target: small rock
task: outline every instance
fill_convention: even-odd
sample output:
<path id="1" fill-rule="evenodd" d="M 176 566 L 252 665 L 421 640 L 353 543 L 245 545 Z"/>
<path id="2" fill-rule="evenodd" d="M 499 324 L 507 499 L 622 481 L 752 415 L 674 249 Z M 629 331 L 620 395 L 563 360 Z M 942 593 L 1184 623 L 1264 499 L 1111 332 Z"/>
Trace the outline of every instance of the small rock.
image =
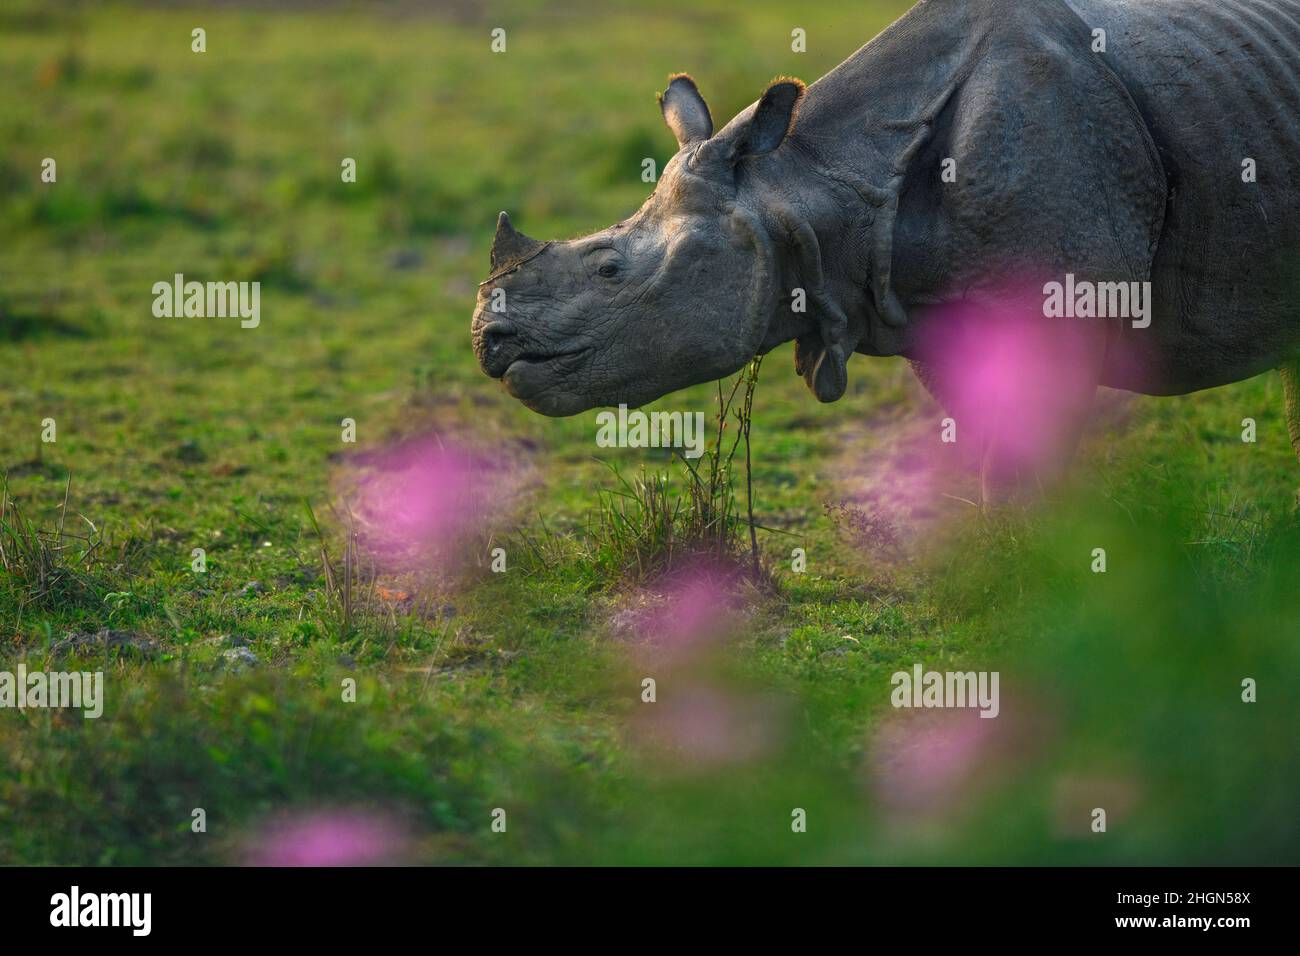
<path id="1" fill-rule="evenodd" d="M 105 628 L 93 634 L 83 633 L 71 633 L 51 647 L 53 653 L 101 651 L 105 649 L 127 652 L 150 658 L 158 654 L 159 646 L 156 642 L 135 632 L 122 630 L 114 630 Z"/>
<path id="2" fill-rule="evenodd" d="M 225 650 L 222 655 L 227 665 L 233 670 L 240 670 L 258 666 L 260 662 L 256 656 L 246 647 L 237 647 Z"/>
<path id="3" fill-rule="evenodd" d="M 195 439 L 186 439 L 179 444 L 175 450 L 174 454 L 177 459 L 183 462 L 192 463 L 199 463 L 206 460 L 206 455 Z"/>
<path id="4" fill-rule="evenodd" d="M 423 260 L 421 254 L 416 250 L 409 248 L 401 248 L 390 253 L 388 257 L 388 266 L 396 271 L 409 270 L 419 267 Z"/>
<path id="5" fill-rule="evenodd" d="M 254 580 L 244 585 L 237 593 L 236 597 L 247 597 L 262 594 L 266 592 L 266 588 L 260 581 Z"/>
<path id="6" fill-rule="evenodd" d="M 638 609 L 630 608 L 615 612 L 609 619 L 609 627 L 615 636 L 622 638 L 626 638 L 634 635 L 641 620 L 642 612 Z"/>

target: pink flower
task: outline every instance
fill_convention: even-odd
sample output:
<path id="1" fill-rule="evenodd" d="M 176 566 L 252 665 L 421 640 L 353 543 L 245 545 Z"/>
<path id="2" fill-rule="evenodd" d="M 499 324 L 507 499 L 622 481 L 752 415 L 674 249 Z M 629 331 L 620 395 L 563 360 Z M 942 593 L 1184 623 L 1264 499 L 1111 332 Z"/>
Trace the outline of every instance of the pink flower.
<path id="1" fill-rule="evenodd" d="M 625 599 L 623 608 L 614 617 L 612 625 L 615 632 L 656 651 L 683 653 L 711 645 L 727 635 L 743 608 L 744 575 L 734 566 L 727 563 L 700 559 L 688 562 L 668 572 L 653 582 L 635 591 Z"/>
<path id="2" fill-rule="evenodd" d="M 996 449 L 997 463 L 1007 473 L 1033 470 L 1056 462 L 1090 407 L 1096 374 L 1094 352 L 1102 319 L 1049 317 L 1044 314 L 1044 297 L 1039 284 L 1027 283 L 1008 286 L 996 293 L 985 292 L 979 302 L 959 301 L 936 309 L 926 321 L 917 349 L 939 390 L 946 412 L 957 421 L 957 444 L 990 444 Z"/>
<path id="3" fill-rule="evenodd" d="M 249 848 L 247 863 L 254 866 L 285 867 L 365 866 L 391 865 L 400 861 L 406 841 L 405 830 L 391 819 L 372 812 L 353 810 L 326 810 L 280 819 L 262 831 Z"/>
<path id="4" fill-rule="evenodd" d="M 517 473 L 505 461 L 424 435 L 354 460 L 354 486 L 349 496 L 361 543 L 385 570 L 421 570 L 448 563 L 468 540 L 486 533 L 489 521 L 499 515 L 517 483 Z"/>
<path id="5" fill-rule="evenodd" d="M 981 769 L 994 758 L 1000 719 L 984 719 L 973 709 L 902 711 L 887 717 L 876 733 L 871 766 L 873 789 L 882 803 L 889 809 L 912 812 L 943 809 L 960 800 L 972 786 Z"/>
<path id="6" fill-rule="evenodd" d="M 674 763 L 678 769 L 707 770 L 744 763 L 760 758 L 769 750 L 773 736 L 773 704 L 709 686 L 669 681 L 664 684 L 656 702 L 639 704 L 635 730 L 642 743 L 666 761 Z"/>

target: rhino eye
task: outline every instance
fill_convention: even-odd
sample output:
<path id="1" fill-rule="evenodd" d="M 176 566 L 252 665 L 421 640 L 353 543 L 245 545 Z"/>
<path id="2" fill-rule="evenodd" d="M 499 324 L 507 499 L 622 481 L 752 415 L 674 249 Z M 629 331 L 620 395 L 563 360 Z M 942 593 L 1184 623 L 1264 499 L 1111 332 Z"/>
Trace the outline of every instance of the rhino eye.
<path id="1" fill-rule="evenodd" d="M 623 264 L 621 255 L 613 248 L 609 246 L 603 246 L 589 251 L 583 255 L 585 267 L 590 270 L 589 275 L 608 280 L 621 279 L 623 272 Z"/>

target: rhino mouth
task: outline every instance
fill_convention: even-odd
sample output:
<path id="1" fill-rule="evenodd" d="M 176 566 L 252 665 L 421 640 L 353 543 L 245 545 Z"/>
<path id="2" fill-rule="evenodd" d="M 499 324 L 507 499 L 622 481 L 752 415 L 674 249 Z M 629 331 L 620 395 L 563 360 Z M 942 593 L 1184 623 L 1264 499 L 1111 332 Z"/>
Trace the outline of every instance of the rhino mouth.
<path id="1" fill-rule="evenodd" d="M 521 400 L 529 399 L 546 390 L 560 388 L 568 384 L 564 379 L 578 368 L 591 350 L 590 345 L 555 353 L 525 353 L 514 358 L 503 371 L 500 377 L 507 391 L 514 397 Z"/>

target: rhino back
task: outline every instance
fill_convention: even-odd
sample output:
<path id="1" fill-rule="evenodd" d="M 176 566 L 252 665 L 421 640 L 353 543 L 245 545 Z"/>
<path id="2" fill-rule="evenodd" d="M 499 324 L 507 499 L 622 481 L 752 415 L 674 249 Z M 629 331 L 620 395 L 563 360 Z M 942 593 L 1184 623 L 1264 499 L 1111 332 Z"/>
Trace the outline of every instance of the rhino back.
<path id="1" fill-rule="evenodd" d="M 1239 380 L 1274 366 L 1300 343 L 1300 193 L 1293 180 L 1300 161 L 1300 0 L 1067 0 L 1089 27 L 1106 30 L 1106 62 L 1125 84 L 1147 124 L 1165 170 L 1169 193 L 1161 235 L 1152 267 L 1155 319 L 1150 329 L 1124 331 L 1129 346 L 1148 353 L 1160 372 L 1160 392 L 1183 392 Z M 1254 160 L 1256 181 L 1243 181 L 1245 160 Z"/>

